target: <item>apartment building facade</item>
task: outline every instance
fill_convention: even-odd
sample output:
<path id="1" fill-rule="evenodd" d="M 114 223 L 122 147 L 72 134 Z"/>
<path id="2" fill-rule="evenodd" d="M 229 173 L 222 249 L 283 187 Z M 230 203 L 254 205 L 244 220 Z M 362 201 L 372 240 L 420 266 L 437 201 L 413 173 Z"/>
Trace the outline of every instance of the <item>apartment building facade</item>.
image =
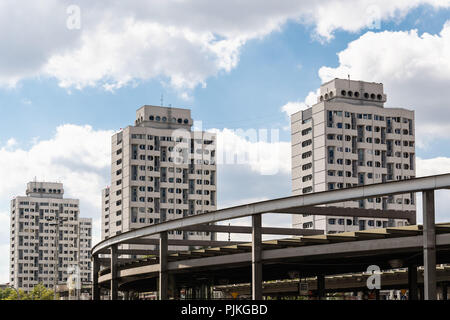
<path id="1" fill-rule="evenodd" d="M 127 231 L 165 221 L 216 210 L 216 193 L 215 134 L 201 131 L 192 131 L 193 122 L 189 109 L 152 106 L 146 105 L 137 110 L 135 124 L 119 131 L 112 136 L 111 177 L 111 185 L 102 191 L 102 240 Z M 215 235 L 207 232 L 177 232 L 169 232 L 169 239 L 184 239 L 211 240 Z"/>
<path id="2" fill-rule="evenodd" d="M 415 177 L 415 156 L 414 111 L 401 108 L 384 108 L 387 97 L 381 83 L 372 83 L 361 81 L 335 79 L 320 86 L 320 94 L 315 105 L 305 110 L 299 111 L 291 116 L 292 151 L 292 189 L 294 195 L 346 188 L 362 185 L 407 179 Z M 324 230 L 328 233 L 361 230 L 378 227 L 399 226 L 407 224 L 406 220 L 398 219 L 360 218 L 316 216 L 306 215 L 293 215 L 293 226 L 299 228 L 312 228 Z M 341 207 L 415 211 L 415 194 L 410 194 L 399 195 L 361 200 L 328 205 Z"/>
<path id="3" fill-rule="evenodd" d="M 80 218 L 79 199 L 64 198 L 63 183 L 43 182 L 28 182 L 25 196 L 17 196 L 11 200 L 10 251 L 10 284 L 27 292 L 40 282 L 50 289 L 56 290 L 58 285 L 66 285 L 69 274 L 77 273 L 81 283 L 90 283 L 92 279 L 92 269 L 90 255 L 90 251 L 92 244 L 92 218 Z"/>

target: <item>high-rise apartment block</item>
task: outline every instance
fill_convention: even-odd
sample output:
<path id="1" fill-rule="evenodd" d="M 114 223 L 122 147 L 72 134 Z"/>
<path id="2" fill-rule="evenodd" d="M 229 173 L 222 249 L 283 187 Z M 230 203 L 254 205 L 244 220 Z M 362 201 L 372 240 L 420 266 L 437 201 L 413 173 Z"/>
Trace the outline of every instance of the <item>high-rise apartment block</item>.
<path id="1" fill-rule="evenodd" d="M 10 275 L 10 284 L 27 292 L 40 282 L 48 288 L 55 289 L 57 285 L 65 285 L 69 274 L 78 274 L 81 284 L 92 282 L 90 251 L 92 243 L 92 219 L 79 217 L 79 200 L 63 198 L 64 191 L 62 183 L 40 182 L 31 182 L 27 184 L 26 196 L 16 196 L 11 202 Z"/>
<path id="2" fill-rule="evenodd" d="M 111 185 L 102 191 L 102 240 L 123 232 L 169 220 L 216 210 L 216 191 L 215 134 L 201 131 L 192 131 L 193 121 L 189 110 L 169 107 L 144 106 L 137 110 L 135 125 L 127 127 L 112 135 Z M 210 240 L 215 236 L 207 232 L 178 232 L 169 232 L 170 239 L 185 239 Z"/>
<path id="3" fill-rule="evenodd" d="M 362 185 L 406 179 L 415 177 L 415 156 L 414 111 L 398 108 L 385 108 L 386 96 L 381 83 L 335 79 L 322 85 L 317 103 L 308 109 L 293 114 L 291 118 L 292 142 L 292 186 L 294 195 L 346 188 Z M 322 229 L 329 233 L 360 230 L 376 227 L 399 226 L 406 224 L 406 220 L 393 219 L 365 218 L 331 217 L 310 215 L 293 215 L 293 227 Z M 380 197 L 329 205 L 341 207 L 415 211 L 415 194 L 403 194 L 386 197 Z"/>

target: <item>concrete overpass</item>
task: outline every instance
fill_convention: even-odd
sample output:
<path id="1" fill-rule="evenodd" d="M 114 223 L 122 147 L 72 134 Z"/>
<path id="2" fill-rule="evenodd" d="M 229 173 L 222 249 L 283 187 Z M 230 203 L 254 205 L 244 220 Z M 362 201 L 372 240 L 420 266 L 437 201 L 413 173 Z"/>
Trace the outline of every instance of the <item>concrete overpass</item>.
<path id="1" fill-rule="evenodd" d="M 171 274 L 171 285 L 175 287 L 187 279 L 194 279 L 196 275 L 208 275 L 202 279 L 210 283 L 216 281 L 215 275 L 227 275 L 229 281 L 243 281 L 251 275 L 253 299 L 262 299 L 262 280 L 281 278 L 292 269 L 301 269 L 302 273 L 318 276 L 319 296 L 325 291 L 324 276 L 328 274 L 363 271 L 369 263 L 378 265 L 382 268 L 390 268 L 388 261 L 395 259 L 405 261 L 412 274 L 419 264 L 424 266 L 424 299 L 436 300 L 436 263 L 449 263 L 450 231 L 447 224 L 435 226 L 434 190 L 450 188 L 450 174 L 426 177 L 288 197 L 233 207 L 161 223 L 126 232 L 101 242 L 92 249 L 94 268 L 93 298 L 98 300 L 100 286 L 107 284 L 110 289 L 112 299 L 117 299 L 119 287 L 125 291 L 134 286 L 158 287 L 160 300 L 168 298 L 169 278 Z M 365 210 L 361 209 L 343 210 L 339 208 L 319 207 L 320 205 L 411 192 L 423 192 L 423 227 L 416 226 L 412 229 L 387 228 L 382 232 L 363 231 L 352 234 L 319 235 L 317 230 L 261 228 L 261 215 L 266 213 L 293 214 L 309 213 L 352 217 L 369 216 L 396 218 L 411 218 L 410 214 L 400 211 Z M 240 227 L 236 232 L 252 232 L 252 242 L 248 244 L 239 243 L 199 242 L 168 240 L 167 232 L 173 230 L 211 230 L 219 227 L 221 232 L 227 231 L 226 226 L 213 226 L 208 224 L 247 216 L 252 216 L 252 228 Z M 127 254 L 120 251 L 118 245 L 127 244 L 158 244 L 157 256 L 143 261 L 120 261 L 119 254 Z M 187 245 L 211 247 L 198 251 L 169 253 L 168 245 Z M 290 239 L 262 242 L 263 232 L 273 234 L 304 235 L 299 239 Z M 100 261 L 99 254 L 110 253 L 109 268 L 100 271 Z M 410 281 L 412 291 L 417 283 L 417 278 Z M 146 239 L 146 237 L 159 234 L 160 239 Z M 346 266 L 342 263 L 351 259 L 354 263 Z"/>

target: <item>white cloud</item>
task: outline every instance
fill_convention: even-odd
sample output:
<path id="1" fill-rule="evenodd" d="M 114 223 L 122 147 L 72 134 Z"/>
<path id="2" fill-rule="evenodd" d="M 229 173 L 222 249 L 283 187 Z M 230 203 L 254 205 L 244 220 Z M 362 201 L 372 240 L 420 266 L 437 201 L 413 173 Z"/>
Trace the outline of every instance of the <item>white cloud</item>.
<path id="1" fill-rule="evenodd" d="M 450 0 L 407 0 L 388 1 L 358 0 L 337 1 L 333 0 L 299 1 L 292 0 L 270 1 L 251 0 L 245 1 L 232 0 L 220 2 L 203 0 L 171 1 L 123 1 L 113 0 L 104 5 L 85 0 L 77 1 L 81 15 L 80 29 L 69 30 L 65 24 L 70 17 L 66 10 L 73 1 L 65 0 L 45 0 L 35 3 L 6 0 L 0 3 L 0 29 L 9 31 L 0 33 L 0 43 L 8 44 L 8 48 L 0 51 L 0 86 L 14 86 L 23 79 L 34 77 L 55 77 L 61 86 L 67 88 L 83 88 L 87 86 L 101 86 L 106 90 L 114 90 L 126 85 L 153 78 L 165 81 L 185 94 L 186 90 L 205 85 L 208 78 L 231 70 L 238 65 L 240 50 L 248 40 L 261 38 L 272 32 L 280 30 L 287 21 L 293 21 L 314 27 L 314 32 L 319 38 L 328 40 L 333 38 L 333 32 L 338 29 L 353 32 L 366 28 L 372 28 L 382 21 L 400 19 L 412 9 L 425 3 L 435 8 L 450 7 Z"/>
<path id="2" fill-rule="evenodd" d="M 445 174 L 450 173 L 450 158 L 444 157 L 439 157 L 427 159 L 423 159 L 419 157 L 416 157 L 416 176 L 419 177 L 432 175 Z"/>
<path id="3" fill-rule="evenodd" d="M 317 88 L 316 92 L 312 91 L 308 94 L 304 101 L 290 102 L 287 103 L 281 107 L 281 111 L 285 112 L 289 117 L 293 114 L 302 110 L 304 110 L 317 103 L 317 98 L 320 94 L 320 90 L 318 89 Z"/>
<path id="4" fill-rule="evenodd" d="M 349 73 L 352 78 L 367 81 L 382 82 L 389 98 L 386 106 L 402 107 L 415 110 L 416 128 L 416 139 L 419 147 L 424 147 L 432 140 L 438 138 L 448 138 L 450 110 L 447 94 L 450 77 L 450 20 L 443 27 L 440 33 L 434 35 L 426 33 L 418 34 L 417 30 L 393 32 L 368 32 L 349 44 L 347 48 L 339 53 L 339 66 L 335 68 L 323 66 L 318 72 L 323 83 L 334 78 L 346 78 Z"/>
<path id="5" fill-rule="evenodd" d="M 224 130 L 212 129 L 207 131 L 217 133 L 217 164 L 232 165 L 244 165 L 249 166 L 249 169 L 262 175 L 275 175 L 278 173 L 289 173 L 291 169 L 290 157 L 291 159 L 291 146 L 290 142 L 279 141 L 279 134 L 278 129 L 269 130 L 261 129 L 249 129 L 243 130 L 239 129 L 235 130 L 225 128 Z"/>
<path id="6" fill-rule="evenodd" d="M 98 215 L 97 213 L 96 218 L 93 218 L 92 227 L 93 231 L 92 236 L 92 247 L 93 247 L 98 243 L 101 241 L 101 234 L 102 220 L 99 213 Z"/>
<path id="7" fill-rule="evenodd" d="M 11 138 L 7 141 L 6 146 L 6 147 L 10 148 L 16 145 L 17 143 L 17 141 L 13 138 Z"/>
<path id="8" fill-rule="evenodd" d="M 0 148 L 0 174 L 6 183 L 0 185 L 0 199 L 10 199 L 16 195 L 23 194 L 27 183 L 35 178 L 39 180 L 60 181 L 64 183 L 66 196 L 81 198 L 83 203 L 98 209 L 100 189 L 105 186 L 110 160 L 110 139 L 113 131 L 97 131 L 88 126 L 80 126 L 67 124 L 58 127 L 53 138 L 46 140 L 37 140 L 29 150 L 18 148 L 11 148 L 9 141 L 6 147 Z"/>
<path id="9" fill-rule="evenodd" d="M 434 8 L 445 8 L 450 6 L 450 1 L 446 0 L 380 0 L 374 1 L 370 0 L 351 1 L 324 1 L 319 5 L 315 6 L 311 11 L 311 18 L 316 26 L 316 31 L 318 35 L 328 40 L 332 38 L 335 30 L 344 30 L 350 32 L 355 32 L 364 28 L 373 29 L 379 29 L 382 23 L 389 21 L 399 22 L 411 10 L 421 5 L 428 5 Z"/>
<path id="10" fill-rule="evenodd" d="M 237 53 L 242 41 L 237 40 L 217 40 L 210 32 L 194 33 L 188 29 L 162 25 L 151 22 L 142 22 L 127 18 L 117 30 L 109 24 L 102 24 L 81 38 L 81 46 L 75 50 L 52 56 L 44 68 L 46 73 L 58 79 L 61 86 L 66 88 L 75 87 L 80 89 L 89 86 L 101 84 L 108 90 L 113 90 L 131 82 L 135 79 L 141 80 L 153 78 L 160 76 L 170 79 L 170 86 L 179 89 L 192 89 L 198 85 L 204 85 L 205 78 L 215 75 L 220 71 L 229 71 L 236 66 L 238 60 Z"/>
<path id="11" fill-rule="evenodd" d="M 0 254 L 0 282 L 1 284 L 9 282 L 9 261 L 10 257 L 9 252 L 9 244 L 0 244 L 0 252 L 3 254 Z"/>

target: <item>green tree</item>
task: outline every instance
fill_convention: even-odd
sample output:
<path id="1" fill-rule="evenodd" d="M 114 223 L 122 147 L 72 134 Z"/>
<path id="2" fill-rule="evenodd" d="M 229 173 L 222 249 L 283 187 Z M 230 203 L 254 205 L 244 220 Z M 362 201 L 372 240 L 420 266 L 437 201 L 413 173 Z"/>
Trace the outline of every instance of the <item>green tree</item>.
<path id="1" fill-rule="evenodd" d="M 55 296 L 53 290 L 48 289 L 41 283 L 39 283 L 39 284 L 33 287 L 32 291 L 31 291 L 26 295 L 26 299 L 29 300 L 54 300 Z"/>
<path id="2" fill-rule="evenodd" d="M 58 295 L 55 296 L 53 290 L 48 289 L 41 283 L 37 284 L 29 293 L 25 293 L 23 290 L 19 289 L 19 299 L 18 299 L 16 290 L 11 288 L 7 288 L 3 290 L 0 290 L 0 300 L 50 300 L 59 299 Z"/>
<path id="3" fill-rule="evenodd" d="M 0 295 L 0 299 L 3 300 L 18 300 L 17 294 L 16 290 L 15 290 L 11 288 L 5 288 Z M 25 299 L 26 297 L 26 295 L 24 291 L 20 289 L 19 290 L 20 300 Z"/>
<path id="4" fill-rule="evenodd" d="M 6 300 L 11 294 L 12 296 L 12 291 L 15 291 L 11 288 L 8 287 L 2 290 L 0 288 L 0 300 Z"/>

